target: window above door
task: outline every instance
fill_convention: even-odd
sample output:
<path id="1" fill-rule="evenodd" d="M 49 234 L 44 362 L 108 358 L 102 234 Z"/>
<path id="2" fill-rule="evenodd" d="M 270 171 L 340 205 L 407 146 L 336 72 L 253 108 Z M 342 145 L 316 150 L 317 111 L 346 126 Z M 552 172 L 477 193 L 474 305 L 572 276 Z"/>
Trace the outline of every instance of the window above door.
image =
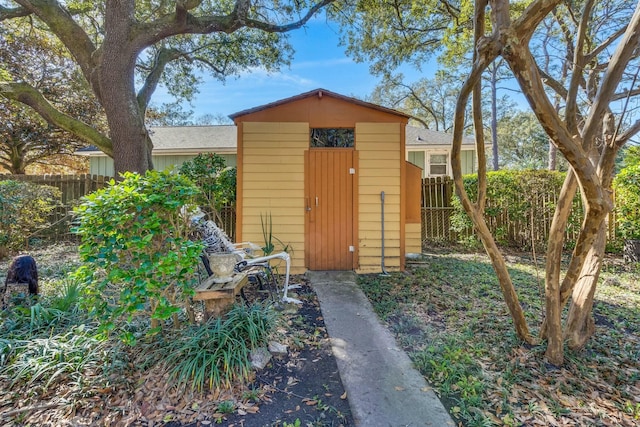
<path id="1" fill-rule="evenodd" d="M 354 147 L 355 135 L 355 130 L 352 128 L 310 128 L 310 147 L 315 148 L 350 148 Z"/>

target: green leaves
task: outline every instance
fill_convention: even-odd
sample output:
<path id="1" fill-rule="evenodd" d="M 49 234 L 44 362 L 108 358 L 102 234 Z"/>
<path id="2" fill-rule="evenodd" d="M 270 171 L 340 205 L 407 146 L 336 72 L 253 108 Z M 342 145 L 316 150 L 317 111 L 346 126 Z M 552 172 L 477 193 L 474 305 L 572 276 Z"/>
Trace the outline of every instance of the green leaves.
<path id="1" fill-rule="evenodd" d="M 487 172 L 487 201 L 485 211 L 485 219 L 499 243 L 526 250 L 533 244 L 541 246 L 545 244 L 549 225 L 555 209 L 557 200 L 564 178 L 564 173 L 542 170 L 505 171 Z M 452 229 L 462 232 L 471 227 L 471 221 L 463 210 L 458 198 L 454 198 L 453 205 L 457 208 L 451 218 Z M 582 217 L 582 211 L 579 196 L 576 196 L 567 231 L 567 236 L 577 235 Z M 474 200 L 477 193 L 477 175 L 464 176 L 465 189 Z M 534 230 L 534 239 L 531 235 L 532 226 Z"/>
<path id="2" fill-rule="evenodd" d="M 182 164 L 180 168 L 180 174 L 192 180 L 199 188 L 201 192 L 198 201 L 201 207 L 210 215 L 222 209 L 222 207 L 234 204 L 236 199 L 236 168 L 226 167 L 224 158 L 214 153 L 201 153 L 192 159 Z"/>
<path id="3" fill-rule="evenodd" d="M 124 174 L 122 182 L 118 183 L 112 181 L 109 186 L 88 196 L 76 210 L 79 225 L 73 230 L 82 238 L 79 248 L 80 258 L 84 265 L 76 274 L 90 287 L 90 304 L 102 320 L 105 332 L 127 320 L 141 316 L 155 327 L 178 312 L 185 297 L 191 294 L 199 256 L 203 248 L 202 243 L 189 240 L 189 217 L 180 213 L 193 203 L 200 192 L 187 177 L 167 171 L 162 172 L 150 171 L 143 176 L 131 173 Z M 130 344 L 136 341 L 129 333 L 122 333 L 121 338 Z"/>
<path id="4" fill-rule="evenodd" d="M 616 207 L 617 219 L 621 236 L 625 239 L 640 239 L 640 164 L 631 165 L 625 168 L 620 171 L 614 180 L 614 186 L 616 197 Z"/>
<path id="5" fill-rule="evenodd" d="M 178 386 L 200 391 L 207 387 L 212 388 L 229 387 L 234 380 L 246 380 L 251 373 L 249 356 L 252 349 L 264 344 L 275 324 L 276 314 L 271 308 L 258 305 L 247 307 L 243 305 L 236 305 L 226 316 L 224 320 L 218 318 L 180 335 L 173 345 L 173 350 L 168 354 L 157 355 L 170 369 L 170 377 Z"/>
<path id="6" fill-rule="evenodd" d="M 29 236 L 39 229 L 48 226 L 48 215 L 54 208 L 60 204 L 60 191 L 54 187 L 10 180 L 0 181 L 0 247 L 4 246 L 15 249 L 23 248 Z"/>

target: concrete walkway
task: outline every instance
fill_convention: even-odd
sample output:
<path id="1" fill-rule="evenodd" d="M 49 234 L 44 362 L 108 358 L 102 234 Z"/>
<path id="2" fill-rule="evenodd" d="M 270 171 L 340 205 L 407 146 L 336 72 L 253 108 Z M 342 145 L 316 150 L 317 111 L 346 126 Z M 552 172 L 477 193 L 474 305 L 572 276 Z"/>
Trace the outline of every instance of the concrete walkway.
<path id="1" fill-rule="evenodd" d="M 374 313 L 371 305 L 356 283 L 356 274 L 352 272 L 306 272 L 311 284 L 318 296 L 322 312 L 342 380 L 356 425 L 363 427 L 405 427 L 431 426 L 442 427 L 455 425 L 436 395 L 413 365 L 406 353 L 398 347 L 393 336 L 381 323 Z"/>

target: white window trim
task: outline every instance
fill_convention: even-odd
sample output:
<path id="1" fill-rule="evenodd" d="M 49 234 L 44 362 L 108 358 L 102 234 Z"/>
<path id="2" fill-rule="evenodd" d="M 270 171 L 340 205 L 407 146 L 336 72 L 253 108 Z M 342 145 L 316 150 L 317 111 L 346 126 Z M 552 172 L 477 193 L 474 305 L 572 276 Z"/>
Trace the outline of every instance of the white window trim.
<path id="1" fill-rule="evenodd" d="M 427 150 L 425 154 L 426 154 L 425 159 L 426 176 L 428 177 L 447 176 L 451 176 L 451 159 L 450 152 L 446 150 L 430 151 Z M 431 155 L 445 155 L 447 160 L 446 161 L 446 172 L 443 174 L 431 174 Z"/>
<path id="2" fill-rule="evenodd" d="M 424 164 L 424 167 L 422 172 L 423 178 L 431 177 L 446 176 L 451 177 L 451 155 L 450 151 L 446 150 L 439 150 L 417 149 L 407 149 L 406 152 L 406 160 L 409 161 L 409 153 L 420 153 L 422 156 Z M 447 159 L 446 166 L 446 174 L 440 174 L 430 175 L 430 167 L 431 155 L 445 155 Z"/>

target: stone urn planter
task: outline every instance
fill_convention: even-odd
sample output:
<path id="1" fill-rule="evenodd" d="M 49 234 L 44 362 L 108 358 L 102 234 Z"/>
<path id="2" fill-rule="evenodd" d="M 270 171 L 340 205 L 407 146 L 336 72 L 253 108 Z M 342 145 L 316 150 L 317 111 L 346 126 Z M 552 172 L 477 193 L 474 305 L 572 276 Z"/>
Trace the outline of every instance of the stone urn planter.
<path id="1" fill-rule="evenodd" d="M 209 264 L 211 269 L 214 274 L 215 278 L 213 279 L 215 283 L 226 283 L 232 281 L 232 276 L 235 266 L 238 261 L 238 255 L 231 253 L 213 253 L 208 255 Z"/>
<path id="2" fill-rule="evenodd" d="M 625 263 L 640 263 L 640 239 L 627 239 L 624 244 L 623 253 L 623 258 Z"/>

